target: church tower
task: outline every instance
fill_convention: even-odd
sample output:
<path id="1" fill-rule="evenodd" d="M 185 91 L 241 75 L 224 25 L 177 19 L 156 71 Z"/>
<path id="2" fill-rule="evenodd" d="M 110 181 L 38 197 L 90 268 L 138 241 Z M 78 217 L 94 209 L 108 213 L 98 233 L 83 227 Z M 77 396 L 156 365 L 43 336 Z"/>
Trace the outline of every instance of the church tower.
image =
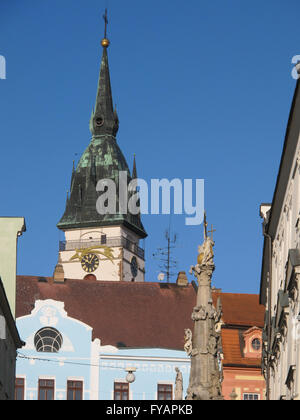
<path id="1" fill-rule="evenodd" d="M 70 190 L 67 199 L 65 212 L 57 226 L 65 235 L 65 241 L 60 242 L 59 259 L 56 272 L 59 268 L 59 278 L 64 272 L 64 278 L 77 279 L 93 278 L 99 281 L 130 281 L 143 282 L 145 271 L 144 251 L 139 242 L 147 236 L 139 215 L 133 215 L 128 212 L 120 211 L 120 190 L 124 192 L 131 180 L 136 178 L 136 163 L 134 158 L 134 167 L 131 175 L 126 161 L 117 143 L 116 137 L 119 126 L 118 116 L 113 104 L 107 51 L 110 43 L 106 36 L 107 16 L 107 11 L 105 17 L 105 36 L 101 43 L 103 50 L 95 107 L 92 113 L 90 121 L 91 141 L 81 158 L 76 168 L 73 165 Z M 105 179 L 112 180 L 116 186 L 116 213 L 99 214 L 95 207 L 101 193 L 95 190 L 99 181 Z M 127 177 L 126 185 L 120 181 L 120 172 Z"/>

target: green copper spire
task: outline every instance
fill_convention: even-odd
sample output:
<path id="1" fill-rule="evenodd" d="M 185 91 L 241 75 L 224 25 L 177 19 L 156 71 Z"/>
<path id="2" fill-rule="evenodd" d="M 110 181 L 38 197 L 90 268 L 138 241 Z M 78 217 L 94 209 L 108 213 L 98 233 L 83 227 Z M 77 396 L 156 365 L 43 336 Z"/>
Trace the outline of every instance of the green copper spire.
<path id="1" fill-rule="evenodd" d="M 111 214 L 99 215 L 96 209 L 96 205 L 99 194 L 96 190 L 96 186 L 99 180 L 106 179 L 111 179 L 115 182 L 118 193 L 119 189 L 119 172 L 127 172 L 128 184 L 133 177 L 130 173 L 127 163 L 124 156 L 117 143 L 116 136 L 119 126 L 119 122 L 116 110 L 113 107 L 113 103 L 108 59 L 107 50 L 110 42 L 105 38 L 102 41 L 103 52 L 100 69 L 100 73 L 96 97 L 96 103 L 90 121 L 90 128 L 92 135 L 92 139 L 89 145 L 83 154 L 76 168 L 73 168 L 71 182 L 70 194 L 66 204 L 66 208 L 63 216 L 58 224 L 58 228 L 63 230 L 79 228 L 86 228 L 113 225 L 124 225 L 128 228 L 134 230 L 142 239 L 147 236 L 139 215 L 123 214 L 118 214 L 118 196 L 117 199 L 117 214 Z M 107 26 L 107 13 L 105 23 Z"/>
<path id="2" fill-rule="evenodd" d="M 113 105 L 111 85 L 107 50 L 110 43 L 107 37 L 107 26 L 108 22 L 107 15 L 107 8 L 103 17 L 105 22 L 105 31 L 104 38 L 101 43 L 103 47 L 103 52 L 100 71 L 95 107 L 92 114 L 90 122 L 90 130 L 93 136 L 97 136 L 105 134 L 109 134 L 116 136 L 119 126 L 119 122 L 116 110 L 113 109 Z"/>
<path id="3" fill-rule="evenodd" d="M 101 135 L 110 134 L 116 136 L 119 126 L 119 122 L 116 110 L 113 109 L 112 93 L 111 88 L 109 68 L 108 62 L 107 47 L 103 47 L 103 54 L 101 64 L 100 74 L 97 92 L 96 100 L 95 109 L 92 114 L 90 122 L 90 130 L 93 136 L 97 136 Z"/>

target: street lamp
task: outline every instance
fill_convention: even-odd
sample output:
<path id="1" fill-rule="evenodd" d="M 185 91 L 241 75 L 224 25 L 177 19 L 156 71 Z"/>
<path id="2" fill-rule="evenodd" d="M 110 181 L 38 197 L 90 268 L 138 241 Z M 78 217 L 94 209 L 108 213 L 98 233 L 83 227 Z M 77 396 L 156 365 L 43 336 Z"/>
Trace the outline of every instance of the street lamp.
<path id="1" fill-rule="evenodd" d="M 129 383 L 133 383 L 134 382 L 136 378 L 134 372 L 136 372 L 137 369 L 132 367 L 129 367 L 124 370 L 127 372 L 128 372 L 126 377 L 126 381 Z"/>

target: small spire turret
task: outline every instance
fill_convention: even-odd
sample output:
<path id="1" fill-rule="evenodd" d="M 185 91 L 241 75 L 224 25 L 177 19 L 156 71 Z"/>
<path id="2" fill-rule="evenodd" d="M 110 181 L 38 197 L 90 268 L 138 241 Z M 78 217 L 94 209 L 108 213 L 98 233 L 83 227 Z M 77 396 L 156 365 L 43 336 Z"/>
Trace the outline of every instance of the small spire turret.
<path id="1" fill-rule="evenodd" d="M 136 161 L 136 155 L 134 154 L 133 168 L 132 173 L 132 179 L 136 179 L 138 178 L 137 174 Z"/>

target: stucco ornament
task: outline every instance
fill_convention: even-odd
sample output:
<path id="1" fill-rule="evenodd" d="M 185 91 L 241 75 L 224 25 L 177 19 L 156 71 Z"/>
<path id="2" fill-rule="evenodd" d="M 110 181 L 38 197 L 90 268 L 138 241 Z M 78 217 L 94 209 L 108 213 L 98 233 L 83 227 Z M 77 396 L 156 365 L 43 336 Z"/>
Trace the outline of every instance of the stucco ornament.
<path id="1" fill-rule="evenodd" d="M 92 247 L 84 249 L 78 249 L 74 250 L 76 251 L 74 255 L 70 258 L 70 261 L 74 261 L 78 260 L 81 262 L 85 256 L 86 256 L 91 253 L 103 256 L 108 259 L 113 263 L 114 261 L 114 257 L 112 248 L 105 246 L 99 246 L 95 247 Z"/>
<path id="2" fill-rule="evenodd" d="M 205 307 L 201 306 L 196 306 L 193 310 L 192 315 L 192 319 L 193 321 L 204 320 L 207 318 L 207 311 Z"/>
<path id="3" fill-rule="evenodd" d="M 57 312 L 58 311 L 54 308 L 50 306 L 47 306 L 41 310 L 42 316 L 41 314 L 40 320 L 41 324 L 45 326 L 56 326 L 58 322 L 58 317 L 56 316 Z"/>
<path id="4" fill-rule="evenodd" d="M 188 356 L 190 356 L 192 353 L 192 331 L 189 329 L 185 329 L 184 341 L 185 339 L 184 349 Z"/>

